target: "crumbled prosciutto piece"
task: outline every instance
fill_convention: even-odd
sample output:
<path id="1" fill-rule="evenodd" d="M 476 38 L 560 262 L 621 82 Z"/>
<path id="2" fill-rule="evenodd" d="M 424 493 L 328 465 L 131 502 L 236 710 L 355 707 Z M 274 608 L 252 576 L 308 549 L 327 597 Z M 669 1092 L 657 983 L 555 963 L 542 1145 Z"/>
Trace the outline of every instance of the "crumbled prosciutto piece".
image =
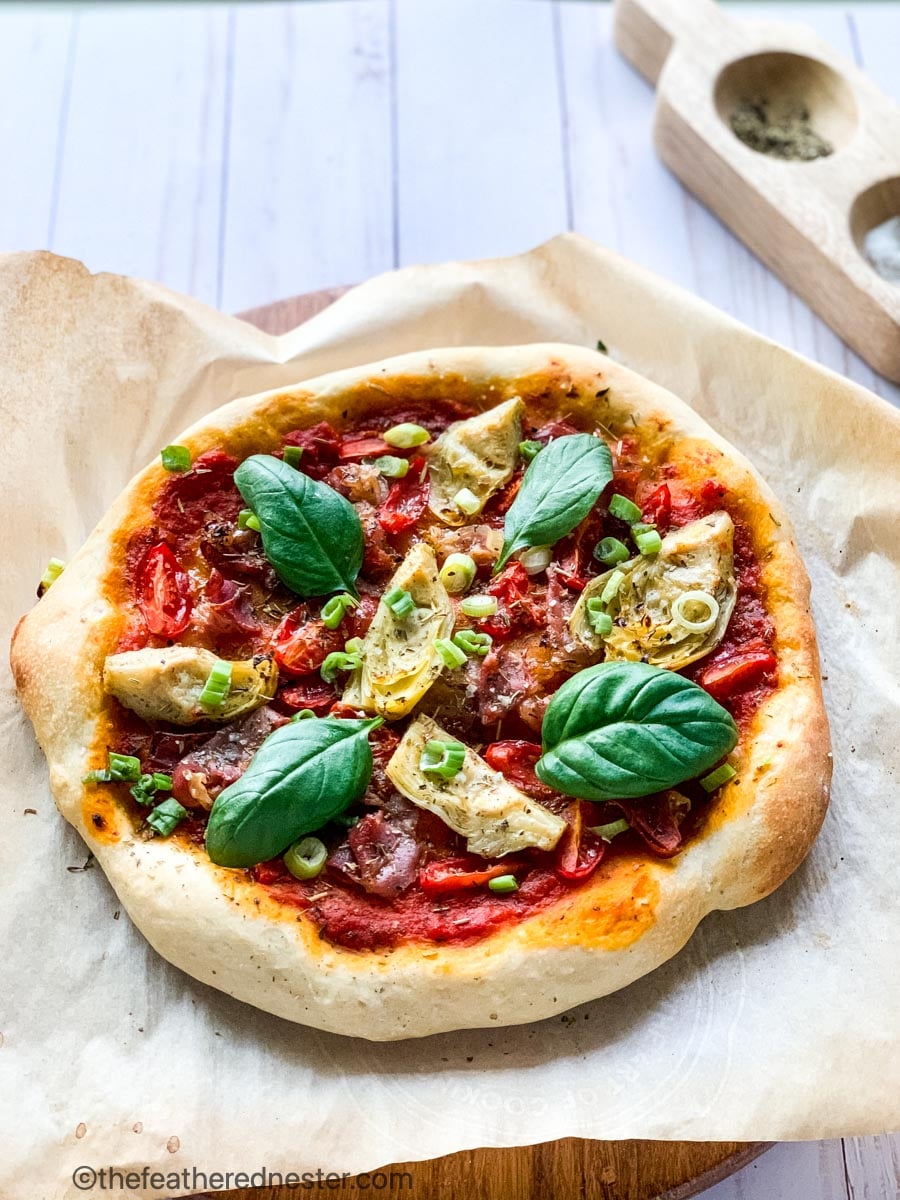
<path id="1" fill-rule="evenodd" d="M 277 586 L 277 577 L 271 565 L 264 555 L 260 535 L 254 530 L 239 530 L 236 525 L 217 521 L 206 526 L 200 545 L 200 550 L 207 562 L 228 578 L 236 577 L 256 581 L 267 591 Z"/>
<path id="2" fill-rule="evenodd" d="M 189 471 L 172 475 L 165 483 L 153 507 L 154 514 L 163 532 L 178 548 L 187 543 L 211 521 L 234 522 L 244 506 L 243 500 L 234 483 L 234 472 L 237 466 L 237 459 L 219 450 L 210 450 L 197 457 Z"/>
<path id="3" fill-rule="evenodd" d="M 424 849 L 415 836 L 415 813 L 402 815 L 388 814 L 380 810 L 365 816 L 348 831 L 347 839 L 358 868 L 358 881 L 367 892 L 389 898 L 397 896 L 416 880 Z"/>
<path id="4" fill-rule="evenodd" d="M 256 710 L 219 730 L 200 745 L 193 749 L 179 761 L 173 773 L 173 796 L 186 807 L 210 808 L 213 801 L 223 789 L 236 781 L 244 773 L 252 757 L 272 731 L 287 722 L 287 718 L 267 706 Z"/>
<path id="5" fill-rule="evenodd" d="M 363 500 L 354 505 L 362 526 L 365 540 L 364 557 L 362 570 L 364 574 L 373 580 L 383 580 L 393 572 L 401 560 L 401 556 L 388 542 L 385 531 L 379 521 L 377 508 Z"/>
<path id="6" fill-rule="evenodd" d="M 301 447 L 303 452 L 299 464 L 299 469 L 313 479 L 322 480 L 337 463 L 339 459 L 341 440 L 340 436 L 328 422 L 324 421 L 304 430 L 295 430 L 286 434 L 283 440 L 285 445 Z"/>
<path id="7" fill-rule="evenodd" d="M 670 789 L 654 795 L 631 801 L 617 800 L 611 803 L 618 807 L 629 824 L 645 844 L 656 856 L 667 858 L 677 854 L 682 847 L 684 839 L 679 826 L 690 809 L 690 802 L 681 793 Z"/>
<path id="8" fill-rule="evenodd" d="M 279 690 L 277 697 L 278 703 L 293 712 L 309 709 L 317 716 L 326 716 L 336 700 L 336 693 L 332 684 L 327 683 L 317 674 L 312 674 L 307 677 L 295 680 L 287 687 Z"/>
<path id="9" fill-rule="evenodd" d="M 194 629 L 203 639 L 211 641 L 218 651 L 223 653 L 254 640 L 261 634 L 262 628 L 253 611 L 248 588 L 224 577 L 217 569 L 213 569 L 205 586 L 201 600 L 195 612 Z"/>
<path id="10" fill-rule="evenodd" d="M 330 470 L 323 481 L 353 503 L 364 501 L 377 507 L 381 505 L 387 497 L 389 488 L 386 479 L 373 464 L 354 462 L 343 462 Z"/>
<path id="11" fill-rule="evenodd" d="M 483 724 L 491 726 L 513 712 L 531 729 L 538 733 L 552 694 L 565 679 L 567 670 L 565 662 L 548 643 L 543 634 L 535 632 L 516 639 L 512 642 L 493 646 L 484 660 L 478 697 L 479 717 Z"/>

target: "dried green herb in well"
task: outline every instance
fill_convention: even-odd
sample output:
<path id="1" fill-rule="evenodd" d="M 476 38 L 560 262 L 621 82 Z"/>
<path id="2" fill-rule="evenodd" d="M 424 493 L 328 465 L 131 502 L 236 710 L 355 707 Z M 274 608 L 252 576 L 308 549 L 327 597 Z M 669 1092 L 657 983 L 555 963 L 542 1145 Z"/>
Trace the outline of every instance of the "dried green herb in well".
<path id="1" fill-rule="evenodd" d="M 776 104 L 764 98 L 742 101 L 730 115 L 731 128 L 737 137 L 752 149 L 774 157 L 789 160 L 809 161 L 832 154 L 835 147 L 812 128 L 809 110 L 801 101 L 781 100 Z"/>

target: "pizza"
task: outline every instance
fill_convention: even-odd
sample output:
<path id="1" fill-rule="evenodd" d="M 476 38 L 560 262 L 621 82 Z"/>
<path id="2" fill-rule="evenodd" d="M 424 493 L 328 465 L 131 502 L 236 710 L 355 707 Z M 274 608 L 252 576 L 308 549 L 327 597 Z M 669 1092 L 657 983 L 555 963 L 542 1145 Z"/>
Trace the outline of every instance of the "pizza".
<path id="1" fill-rule="evenodd" d="M 296 1022 L 377 1041 L 536 1020 L 614 991 L 676 955 L 707 912 L 746 905 L 772 892 L 804 859 L 825 815 L 831 763 L 807 577 L 782 507 L 748 462 L 677 398 L 601 354 L 561 344 L 419 352 L 230 403 L 193 427 L 132 481 L 71 563 L 50 565 L 38 604 L 17 626 L 11 656 L 17 687 L 48 761 L 55 802 L 84 838 L 137 926 L 162 956 L 205 983 Z"/>

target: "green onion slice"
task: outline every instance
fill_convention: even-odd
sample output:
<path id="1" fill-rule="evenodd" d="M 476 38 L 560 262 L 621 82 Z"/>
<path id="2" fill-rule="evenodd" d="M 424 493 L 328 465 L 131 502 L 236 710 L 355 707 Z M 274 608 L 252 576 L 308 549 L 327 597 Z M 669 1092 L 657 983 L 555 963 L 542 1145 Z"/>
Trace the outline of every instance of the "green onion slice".
<path id="1" fill-rule="evenodd" d="M 307 708 L 300 710 L 291 717 L 290 720 L 295 723 L 305 719 L 315 718 L 316 716 L 315 712 L 312 709 Z"/>
<path id="2" fill-rule="evenodd" d="M 619 570 L 614 570 L 611 574 L 604 587 L 599 598 L 602 605 L 609 605 L 616 597 L 625 578 L 625 573 Z"/>
<path id="3" fill-rule="evenodd" d="M 452 778 L 462 769 L 465 759 L 466 749 L 463 744 L 455 742 L 430 740 L 423 747 L 420 757 L 419 764 L 420 770 L 446 778 Z"/>
<path id="4" fill-rule="evenodd" d="M 140 777 L 138 782 L 130 788 L 130 793 L 137 802 L 143 805 L 148 805 L 153 803 L 153 798 L 157 790 L 151 774 L 145 774 Z"/>
<path id="5" fill-rule="evenodd" d="M 498 607 L 498 602 L 496 597 L 490 595 L 478 594 L 465 597 L 460 604 L 461 611 L 467 616 L 473 618 L 483 618 L 496 614 Z"/>
<path id="6" fill-rule="evenodd" d="M 213 666 L 201 692 L 199 699 L 200 707 L 209 712 L 214 713 L 221 710 L 230 691 L 233 665 L 230 661 L 218 660 Z"/>
<path id="7" fill-rule="evenodd" d="M 326 602 L 321 611 L 321 618 L 325 626 L 330 629 L 336 629 L 342 622 L 348 610 L 357 607 L 359 602 L 347 593 L 343 593 L 332 597 Z"/>
<path id="8" fill-rule="evenodd" d="M 595 826 L 589 828 L 603 840 L 609 842 L 615 837 L 622 833 L 627 832 L 630 828 L 628 821 L 623 818 L 612 822 Z"/>
<path id="9" fill-rule="evenodd" d="M 725 763 L 700 779 L 699 781 L 702 787 L 709 793 L 715 791 L 718 787 L 732 779 L 737 773 L 735 769 L 729 764 Z"/>
<path id="10" fill-rule="evenodd" d="M 455 645 L 468 655 L 484 657 L 488 654 L 493 640 L 489 634 L 469 629 L 461 629 L 454 634 L 452 640 Z"/>
<path id="11" fill-rule="evenodd" d="M 444 665 L 452 670 L 466 664 L 468 656 L 459 646 L 449 639 L 443 638 L 433 640 L 433 645 Z"/>
<path id="12" fill-rule="evenodd" d="M 41 595 L 55 583 L 62 573 L 65 567 L 64 561 L 54 557 L 49 560 L 41 578 L 38 591 Z"/>
<path id="13" fill-rule="evenodd" d="M 542 443 L 532 440 L 527 440 L 519 443 L 518 449 L 521 456 L 526 462 L 530 463 L 543 448 Z"/>
<path id="14" fill-rule="evenodd" d="M 187 811 L 175 798 L 169 798 L 160 804 L 147 815 L 147 824 L 163 837 L 169 836 L 184 817 L 188 816 Z"/>
<path id="15" fill-rule="evenodd" d="M 500 894 L 509 894 L 518 891 L 518 884 L 514 875 L 510 874 L 506 874 L 494 878 L 488 881 L 488 886 L 491 891 Z"/>
<path id="16" fill-rule="evenodd" d="M 407 449 L 422 445 L 430 440 L 430 434 L 422 426 L 412 423 L 402 423 L 389 429 L 382 434 L 383 439 L 388 445 L 399 448 Z"/>
<path id="17" fill-rule="evenodd" d="M 475 493 L 465 486 L 457 492 L 453 498 L 453 502 L 461 511 L 467 515 L 474 515 L 481 509 L 481 503 Z"/>
<path id="18" fill-rule="evenodd" d="M 285 445 L 283 449 L 283 460 L 285 464 L 298 469 L 303 453 L 303 446 Z"/>
<path id="19" fill-rule="evenodd" d="M 656 529 L 652 529 L 639 533 L 634 536 L 635 543 L 643 556 L 650 556 L 658 554 L 661 548 L 662 542 L 660 535 Z"/>
<path id="20" fill-rule="evenodd" d="M 471 585 L 474 580 L 476 572 L 476 564 L 471 556 L 461 553 L 451 553 L 445 561 L 440 571 L 440 579 L 449 594 L 453 595 L 465 592 Z"/>
<path id="21" fill-rule="evenodd" d="M 318 837 L 305 837 L 295 843 L 285 852 L 283 860 L 289 872 L 296 878 L 300 880 L 305 880 L 317 877 L 324 868 L 328 854 L 327 847 Z"/>
<path id="22" fill-rule="evenodd" d="M 640 508 L 630 500 L 616 492 L 611 498 L 608 506 L 610 514 L 630 524 L 640 521 L 642 514 Z"/>
<path id="23" fill-rule="evenodd" d="M 375 459 L 373 464 L 382 475 L 388 478 L 401 478 L 405 477 L 409 469 L 409 460 L 399 457 L 386 455 Z"/>
<path id="24" fill-rule="evenodd" d="M 416 606 L 411 593 L 400 587 L 396 587 L 387 592 L 382 596 L 382 600 L 397 618 L 403 619 L 411 615 L 414 611 Z"/>
<path id="25" fill-rule="evenodd" d="M 360 666 L 362 660 L 358 652 L 332 652 L 327 655 L 320 669 L 321 677 L 327 682 L 333 682 L 339 672 L 354 670 Z"/>
<path id="26" fill-rule="evenodd" d="M 170 445 L 161 450 L 161 462 L 164 469 L 171 472 L 183 472 L 190 469 L 192 463 L 191 452 L 187 447 L 179 445 Z"/>
<path id="27" fill-rule="evenodd" d="M 604 537 L 594 549 L 594 557 L 606 565 L 613 566 L 628 559 L 630 555 L 628 549 L 622 541 L 613 537 Z"/>
<path id="28" fill-rule="evenodd" d="M 603 638 L 608 637 L 612 631 L 613 623 L 611 615 L 605 611 L 602 600 L 598 597 L 592 597 L 587 600 L 586 609 L 588 622 L 594 633 Z"/>
<path id="29" fill-rule="evenodd" d="M 141 766 L 139 758 L 110 751 L 109 756 L 109 774 L 112 781 L 137 783 L 141 776 Z"/>
<path id="30" fill-rule="evenodd" d="M 88 771 L 82 779 L 83 784 L 95 784 L 111 782 L 113 779 L 111 772 L 107 769 L 96 769 Z"/>
<path id="31" fill-rule="evenodd" d="M 251 509 L 243 509 L 238 516 L 238 529 L 250 529 L 259 532 L 261 527 L 258 519 Z"/>
<path id="32" fill-rule="evenodd" d="M 718 601 L 712 594 L 701 590 L 695 590 L 682 593 L 676 599 L 671 606 L 671 613 L 674 620 L 691 633 L 704 633 L 714 627 L 718 619 L 720 608 Z"/>

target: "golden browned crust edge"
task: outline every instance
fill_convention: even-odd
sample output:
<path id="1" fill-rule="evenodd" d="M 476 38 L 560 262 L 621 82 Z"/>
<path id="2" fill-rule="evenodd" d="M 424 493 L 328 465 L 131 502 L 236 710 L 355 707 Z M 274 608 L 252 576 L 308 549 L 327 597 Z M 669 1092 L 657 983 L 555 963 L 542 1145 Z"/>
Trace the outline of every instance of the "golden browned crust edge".
<path id="1" fill-rule="evenodd" d="M 549 411 L 584 409 L 617 434 L 636 424 L 659 430 L 660 447 L 701 474 L 717 478 L 738 499 L 760 555 L 779 657 L 780 686 L 757 711 L 748 742 L 739 746 L 740 775 L 718 795 L 716 815 L 674 862 L 623 862 L 553 907 L 471 946 L 436 947 L 408 945 L 380 954 L 352 952 L 321 942 L 307 919 L 267 900 L 238 873 L 213 867 L 199 851 L 175 841 L 141 840 L 124 811 L 81 783 L 84 771 L 96 762 L 106 727 L 99 669 L 122 623 L 103 583 L 118 560 L 123 535 L 145 522 L 162 470 L 151 465 L 131 482 L 59 580 L 14 632 L 11 660 L 18 690 L 49 762 L 51 787 L 60 810 L 89 843 L 134 921 L 163 956 L 199 979 L 271 1012 L 324 1029 L 381 1040 L 538 1019 L 625 986 L 678 953 L 706 912 L 748 904 L 777 888 L 806 855 L 824 818 L 830 774 L 829 735 L 821 693 L 816 641 L 808 606 L 809 584 L 786 515 L 749 463 L 676 397 L 605 357 L 570 345 L 534 345 L 521 347 L 453 349 L 416 353 L 233 402 L 188 430 L 180 440 L 197 453 L 219 444 L 239 454 L 272 443 L 287 429 L 383 403 L 384 392 L 403 396 L 459 386 L 486 407 L 520 390 L 542 391 Z"/>

